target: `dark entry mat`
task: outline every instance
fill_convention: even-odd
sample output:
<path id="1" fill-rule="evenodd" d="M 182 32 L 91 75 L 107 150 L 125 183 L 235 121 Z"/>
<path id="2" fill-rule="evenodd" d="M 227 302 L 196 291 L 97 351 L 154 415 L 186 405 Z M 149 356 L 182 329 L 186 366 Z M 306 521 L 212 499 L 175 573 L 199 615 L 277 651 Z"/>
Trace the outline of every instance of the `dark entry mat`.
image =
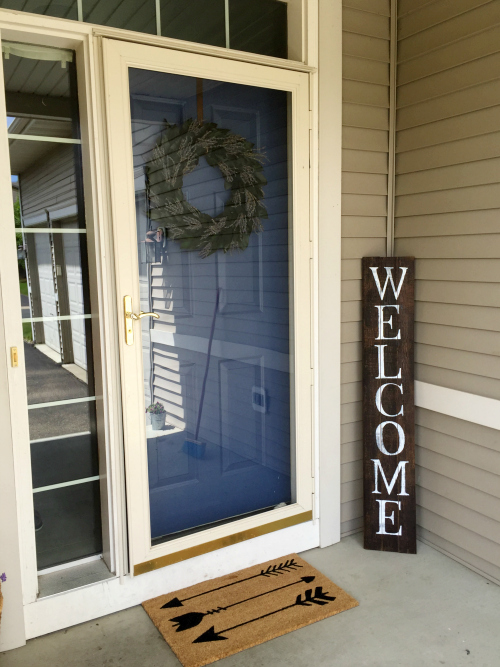
<path id="1" fill-rule="evenodd" d="M 143 606 L 153 622 L 173 650 L 184 667 L 200 667 L 351 608 L 358 606 L 358 602 L 308 563 L 294 553 L 286 557 L 255 566 L 146 601 Z"/>

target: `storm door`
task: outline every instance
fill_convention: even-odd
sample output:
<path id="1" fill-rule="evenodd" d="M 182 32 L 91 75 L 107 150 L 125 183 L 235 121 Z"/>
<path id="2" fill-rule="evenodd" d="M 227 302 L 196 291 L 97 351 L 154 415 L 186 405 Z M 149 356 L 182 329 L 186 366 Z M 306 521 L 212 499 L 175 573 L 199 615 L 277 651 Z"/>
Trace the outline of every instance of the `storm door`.
<path id="1" fill-rule="evenodd" d="M 136 45 L 106 42 L 104 51 L 117 276 L 130 542 L 135 573 L 180 559 L 176 554 L 218 540 L 221 547 L 243 531 L 289 525 L 311 518 L 310 355 L 307 75 Z"/>

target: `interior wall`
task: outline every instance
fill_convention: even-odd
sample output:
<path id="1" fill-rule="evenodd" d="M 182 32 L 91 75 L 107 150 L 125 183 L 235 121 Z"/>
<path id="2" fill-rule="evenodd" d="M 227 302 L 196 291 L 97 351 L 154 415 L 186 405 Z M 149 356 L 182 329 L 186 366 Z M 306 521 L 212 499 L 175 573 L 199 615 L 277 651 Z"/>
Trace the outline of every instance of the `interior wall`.
<path id="1" fill-rule="evenodd" d="M 390 0 L 343 0 L 343 131 L 342 176 L 342 400 L 341 414 L 342 462 L 341 508 L 342 535 L 361 529 L 363 522 L 362 447 L 362 413 L 361 392 L 362 364 L 361 327 L 361 257 L 366 256 L 386 256 L 389 127 Z"/>
<path id="2" fill-rule="evenodd" d="M 416 256 L 416 316 L 415 377 L 420 381 L 498 400 L 500 409 L 500 95 L 500 1 L 400 0 L 398 10 L 398 64 L 396 157 L 395 254 Z M 420 537 L 500 582 L 500 432 L 432 411 L 417 408 L 417 498 Z"/>

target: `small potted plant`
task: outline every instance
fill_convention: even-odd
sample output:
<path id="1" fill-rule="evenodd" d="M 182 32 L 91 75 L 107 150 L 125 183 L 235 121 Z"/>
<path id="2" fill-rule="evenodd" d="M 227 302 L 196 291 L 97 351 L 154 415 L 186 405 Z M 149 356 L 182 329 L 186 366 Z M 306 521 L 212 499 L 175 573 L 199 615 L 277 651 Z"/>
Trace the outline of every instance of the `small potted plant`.
<path id="1" fill-rule="evenodd" d="M 152 427 L 155 431 L 164 429 L 165 424 L 166 412 L 164 406 L 159 402 L 150 404 L 146 409 L 146 412 L 150 414 L 151 421 Z"/>

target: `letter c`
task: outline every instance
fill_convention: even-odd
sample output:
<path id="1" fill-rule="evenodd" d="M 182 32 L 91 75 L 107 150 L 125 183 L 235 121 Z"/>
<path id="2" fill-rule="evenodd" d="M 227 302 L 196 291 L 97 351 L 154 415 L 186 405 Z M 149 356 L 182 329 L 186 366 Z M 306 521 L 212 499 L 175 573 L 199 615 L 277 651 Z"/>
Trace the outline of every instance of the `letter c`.
<path id="1" fill-rule="evenodd" d="M 392 417 L 396 417 L 404 414 L 404 407 L 402 406 L 399 412 L 395 414 L 389 414 L 383 409 L 382 404 L 382 394 L 385 387 L 390 386 L 395 386 L 399 388 L 403 395 L 403 385 L 395 383 L 385 383 L 377 390 L 375 400 L 376 406 L 380 413 L 385 416 Z"/>

